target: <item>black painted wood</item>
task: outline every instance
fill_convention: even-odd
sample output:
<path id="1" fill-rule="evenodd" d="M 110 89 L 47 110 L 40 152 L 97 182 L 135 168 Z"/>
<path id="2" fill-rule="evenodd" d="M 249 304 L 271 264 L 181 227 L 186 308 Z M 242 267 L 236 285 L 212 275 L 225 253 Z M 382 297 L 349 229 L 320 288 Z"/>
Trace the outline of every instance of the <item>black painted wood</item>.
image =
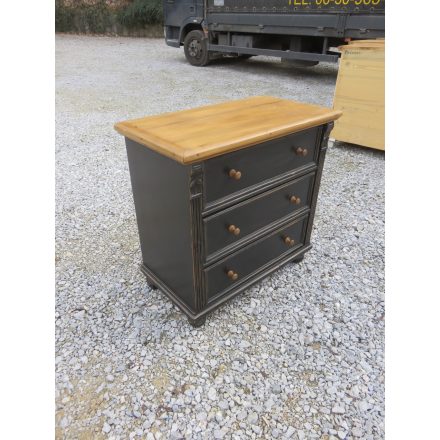
<path id="1" fill-rule="evenodd" d="M 303 259 L 305 253 L 311 249 L 311 245 L 301 247 L 294 252 L 282 255 L 278 258 L 254 273 L 252 277 L 243 282 L 219 297 L 214 301 L 207 303 L 204 309 L 196 313 L 189 309 L 179 296 L 158 278 L 142 263 L 141 270 L 144 275 L 151 278 L 156 286 L 178 307 L 186 314 L 190 323 L 203 317 L 210 313 L 229 300 L 233 298 L 286 264 L 290 262 L 295 262 Z"/>
<path id="2" fill-rule="evenodd" d="M 126 145 L 142 255 L 143 263 L 188 305 L 192 310 L 196 310 L 194 291 L 193 268 L 193 255 L 191 229 L 191 213 L 189 201 L 190 167 L 184 166 L 141 145 L 126 138 Z"/>
<path id="3" fill-rule="evenodd" d="M 203 310 L 206 304 L 205 274 L 203 271 L 203 261 L 205 253 L 205 241 L 203 235 L 202 215 L 203 179 L 202 164 L 191 165 L 190 196 L 191 230 L 193 257 L 194 294 L 195 304 L 195 309 L 198 311 Z"/>
<path id="4" fill-rule="evenodd" d="M 202 325 L 208 313 L 291 260 L 299 262 L 310 248 L 310 238 L 327 143 L 332 124 L 322 126 L 192 165 L 182 165 L 126 138 L 127 151 L 143 260 L 141 267 L 149 285 L 158 288 L 184 312 L 193 326 Z M 233 181 L 224 175 L 230 165 L 243 172 L 242 180 Z M 226 229 L 232 223 L 241 229 L 239 237 L 232 236 Z M 299 156 L 294 153 L 296 147 L 308 148 L 308 156 Z M 288 202 L 291 195 L 300 196 L 301 202 L 298 206 Z M 239 273 L 235 282 L 227 276 L 228 269 Z M 296 242 L 289 247 L 284 240 L 287 235 Z"/>
<path id="5" fill-rule="evenodd" d="M 317 168 L 314 184 L 313 194 L 311 206 L 311 211 L 309 216 L 306 234 L 305 243 L 309 245 L 313 227 L 313 223 L 315 214 L 318 196 L 324 164 L 326 154 L 327 150 L 329 137 L 332 130 L 334 126 L 334 121 L 323 126 L 321 130 L 320 141 L 320 153 L 318 159 L 318 170 Z"/>
<path id="6" fill-rule="evenodd" d="M 299 212 L 303 212 L 310 207 L 314 174 L 312 173 L 253 197 L 203 219 L 206 233 L 206 248 L 207 258 L 209 262 L 218 257 L 219 251 L 226 252 L 231 245 L 238 246 L 249 239 L 249 235 L 257 233 L 263 228 L 270 230 L 270 225 L 287 217 L 291 217 Z M 239 235 L 235 235 L 227 229 L 232 225 L 240 229 Z M 291 204 L 290 199 L 292 195 L 300 199 L 300 204 Z"/>
<path id="7" fill-rule="evenodd" d="M 316 165 L 317 161 L 317 141 L 318 127 L 307 130 L 263 143 L 255 147 L 241 150 L 207 160 L 204 165 L 205 183 L 205 201 L 207 210 L 218 201 L 225 201 L 236 198 L 236 193 L 277 176 L 292 172 L 292 170 L 299 170 L 304 167 Z M 241 174 L 240 180 L 232 179 L 228 174 L 231 169 L 239 170 Z M 296 154 L 297 148 L 306 148 L 308 152 L 306 156 Z"/>
<path id="8" fill-rule="evenodd" d="M 208 301 L 211 301 L 217 295 L 222 294 L 235 287 L 248 278 L 259 269 L 284 254 L 291 253 L 303 246 L 305 233 L 306 217 L 298 219 L 292 224 L 267 236 L 262 237 L 260 240 L 250 245 L 206 269 L 207 275 L 207 291 Z M 230 270 L 238 274 L 238 279 L 235 281 L 229 278 L 227 274 Z M 292 246 L 287 245 L 284 240 L 287 236 L 295 240 L 295 244 Z"/>

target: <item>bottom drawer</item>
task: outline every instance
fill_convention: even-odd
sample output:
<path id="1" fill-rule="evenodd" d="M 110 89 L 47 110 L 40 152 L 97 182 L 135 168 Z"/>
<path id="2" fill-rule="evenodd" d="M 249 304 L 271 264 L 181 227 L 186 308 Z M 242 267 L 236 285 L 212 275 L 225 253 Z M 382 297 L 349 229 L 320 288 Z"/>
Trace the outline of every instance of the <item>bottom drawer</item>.
<path id="1" fill-rule="evenodd" d="M 285 254 L 297 249 L 303 245 L 307 221 L 307 217 L 303 217 L 294 222 L 235 253 L 205 270 L 207 287 L 207 292 L 208 302 L 216 296 L 225 292 L 233 288 L 250 277 L 256 271 L 272 261 Z"/>

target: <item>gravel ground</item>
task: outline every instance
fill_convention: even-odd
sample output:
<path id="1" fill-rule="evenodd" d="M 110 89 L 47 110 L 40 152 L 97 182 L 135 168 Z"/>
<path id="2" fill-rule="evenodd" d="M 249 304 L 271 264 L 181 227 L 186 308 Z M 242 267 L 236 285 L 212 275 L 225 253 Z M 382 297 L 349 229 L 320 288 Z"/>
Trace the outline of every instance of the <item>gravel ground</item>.
<path id="1" fill-rule="evenodd" d="M 204 328 L 192 329 L 183 315 L 159 292 L 150 290 L 138 268 L 141 260 L 124 141 L 112 128 L 115 121 L 254 95 L 268 94 L 331 107 L 337 71 L 335 66 L 323 64 L 310 69 L 296 69 L 282 65 L 279 61 L 257 57 L 247 61 L 222 61 L 205 68 L 193 68 L 184 60 L 183 51 L 167 47 L 162 40 L 57 35 L 56 40 L 56 262 L 56 438 L 61 439 L 183 439 L 379 439 L 384 438 L 384 154 L 339 144 L 328 150 L 312 240 L 314 246 L 300 265 L 287 265 L 210 315 Z"/>

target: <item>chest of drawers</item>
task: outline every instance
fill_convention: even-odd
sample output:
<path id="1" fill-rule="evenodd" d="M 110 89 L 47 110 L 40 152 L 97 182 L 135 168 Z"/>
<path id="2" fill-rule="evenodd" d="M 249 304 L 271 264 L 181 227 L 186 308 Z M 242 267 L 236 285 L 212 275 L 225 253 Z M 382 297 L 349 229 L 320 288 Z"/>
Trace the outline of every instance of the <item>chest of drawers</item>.
<path id="1" fill-rule="evenodd" d="M 143 261 L 141 267 L 149 285 L 160 289 L 187 315 L 190 323 L 195 326 L 203 324 L 209 312 L 288 262 L 299 262 L 310 248 L 310 238 L 329 133 L 342 112 L 272 97 L 256 97 L 204 107 L 117 123 L 115 127 L 125 138 Z"/>

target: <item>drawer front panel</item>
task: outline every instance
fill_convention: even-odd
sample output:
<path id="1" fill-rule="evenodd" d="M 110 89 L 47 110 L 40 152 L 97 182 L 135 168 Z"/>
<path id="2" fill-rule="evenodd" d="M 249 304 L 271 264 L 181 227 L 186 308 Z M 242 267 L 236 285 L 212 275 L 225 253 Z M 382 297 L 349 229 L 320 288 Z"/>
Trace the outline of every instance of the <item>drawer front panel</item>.
<path id="1" fill-rule="evenodd" d="M 254 197 L 204 219 L 205 236 L 206 238 L 205 247 L 208 261 L 217 252 L 239 244 L 249 239 L 249 235 L 254 233 L 276 221 L 292 214 L 300 209 L 309 208 L 314 177 L 314 172 L 298 179 Z"/>
<path id="2" fill-rule="evenodd" d="M 204 179 L 205 201 L 206 205 L 218 200 L 233 197 L 235 193 L 239 192 L 272 178 L 302 167 L 316 163 L 317 157 L 316 145 L 320 126 L 267 142 L 259 145 L 207 160 L 204 165 Z"/>
<path id="3" fill-rule="evenodd" d="M 214 297 L 235 287 L 245 280 L 261 267 L 269 263 L 273 260 L 304 245 L 304 236 L 307 223 L 307 217 L 303 217 L 286 227 L 264 238 L 258 242 L 252 244 L 205 270 L 207 283 L 207 292 L 208 302 Z M 291 240 L 294 240 L 293 245 Z"/>

